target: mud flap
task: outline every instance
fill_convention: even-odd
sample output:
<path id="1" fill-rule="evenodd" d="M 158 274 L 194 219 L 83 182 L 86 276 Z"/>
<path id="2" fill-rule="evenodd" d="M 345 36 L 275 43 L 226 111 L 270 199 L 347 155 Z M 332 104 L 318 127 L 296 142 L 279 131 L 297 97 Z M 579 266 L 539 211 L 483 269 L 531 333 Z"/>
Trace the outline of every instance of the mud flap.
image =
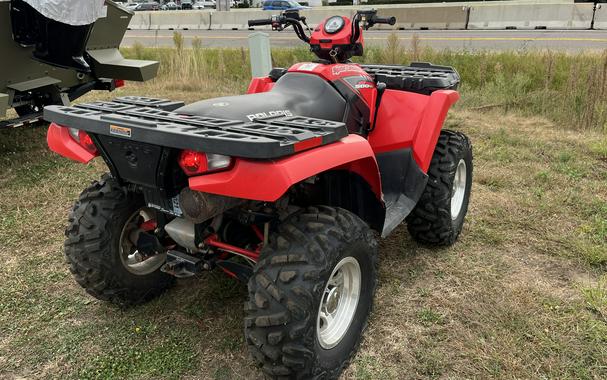
<path id="1" fill-rule="evenodd" d="M 125 59 L 117 48 L 111 48 L 109 49 L 102 49 L 88 50 L 87 52 L 91 59 L 90 62 L 95 76 L 101 78 L 113 78 L 134 81 L 146 81 L 152 79 L 156 76 L 160 62 L 150 61 Z"/>
<path id="2" fill-rule="evenodd" d="M 382 232 L 382 237 L 386 237 L 408 216 L 415 206 L 420 198 L 424 190 L 428 180 L 427 174 L 422 171 L 413 158 L 412 150 L 408 148 L 389 152 L 377 154 L 377 160 L 381 175 L 382 186 L 386 208 L 386 216 Z"/>

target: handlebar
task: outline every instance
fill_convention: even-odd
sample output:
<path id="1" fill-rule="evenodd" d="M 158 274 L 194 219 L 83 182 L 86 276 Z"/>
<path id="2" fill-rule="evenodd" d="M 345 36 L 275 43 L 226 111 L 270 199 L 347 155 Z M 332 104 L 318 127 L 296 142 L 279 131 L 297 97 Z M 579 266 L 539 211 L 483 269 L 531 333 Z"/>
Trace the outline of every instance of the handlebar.
<path id="1" fill-rule="evenodd" d="M 250 27 L 257 26 L 272 25 L 272 20 L 271 18 L 269 19 L 258 19 L 248 20 L 248 26 Z"/>
<path id="2" fill-rule="evenodd" d="M 396 23 L 396 18 L 394 17 L 389 17 L 385 18 L 379 17 L 374 17 L 371 21 L 375 24 L 382 24 L 395 25 Z"/>
<path id="3" fill-rule="evenodd" d="M 302 24 L 307 27 L 306 18 L 305 16 L 300 16 L 298 11 L 284 11 L 283 13 L 277 16 L 273 16 L 268 19 L 259 19 L 249 20 L 248 23 L 249 27 L 258 26 L 271 25 L 274 30 L 280 31 L 289 26 L 293 27 L 298 37 L 303 41 L 307 43 L 310 39 L 306 34 L 302 25 Z"/>
<path id="4" fill-rule="evenodd" d="M 311 40 L 306 34 L 304 30 L 304 26 L 309 30 L 305 16 L 300 16 L 298 11 L 292 10 L 286 11 L 279 15 L 266 19 L 253 19 L 248 21 L 248 27 L 271 25 L 274 30 L 280 31 L 291 25 L 299 38 L 307 43 Z M 377 11 L 373 9 L 358 11 L 352 19 L 353 23 L 352 27 L 353 31 L 351 40 L 353 44 L 360 38 L 360 27 L 366 30 L 376 24 L 381 24 L 396 25 L 396 17 L 377 17 Z"/>

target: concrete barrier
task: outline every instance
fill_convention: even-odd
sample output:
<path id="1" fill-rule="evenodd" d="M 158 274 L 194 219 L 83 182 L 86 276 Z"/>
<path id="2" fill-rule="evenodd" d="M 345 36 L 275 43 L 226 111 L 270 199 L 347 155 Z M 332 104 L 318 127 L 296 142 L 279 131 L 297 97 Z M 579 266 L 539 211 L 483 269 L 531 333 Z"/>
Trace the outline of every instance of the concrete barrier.
<path id="1" fill-rule="evenodd" d="M 205 11 L 191 11 L 187 12 L 179 11 L 164 11 L 162 12 L 150 12 L 150 29 L 155 30 L 172 30 L 195 29 L 209 29 L 211 20 L 211 12 Z"/>
<path id="2" fill-rule="evenodd" d="M 489 5 L 476 5 L 471 7 L 468 25 L 468 29 L 586 29 L 590 29 L 593 20 L 594 4 L 523 4 L 501 5 Z"/>
<path id="3" fill-rule="evenodd" d="M 597 4 L 597 7 L 594 20 L 594 29 L 603 30 L 607 29 L 607 4 Z"/>
<path id="4" fill-rule="evenodd" d="M 397 22 L 394 26 L 386 25 L 377 25 L 375 29 L 385 30 L 396 29 L 458 29 L 462 30 L 466 28 L 468 17 L 469 8 L 465 6 L 448 6 L 421 7 L 399 8 L 387 9 L 383 8 L 378 10 L 378 15 L 384 17 L 392 16 L 396 17 Z"/>
<path id="5" fill-rule="evenodd" d="M 151 12 L 135 12 L 135 13 L 130 22 L 127 29 L 140 30 L 146 30 L 150 29 L 151 23 Z"/>
<path id="6" fill-rule="evenodd" d="M 279 11 L 264 11 L 258 10 L 254 11 L 246 10 L 234 10 L 227 12 L 220 12 L 218 11 L 212 12 L 211 21 L 211 29 L 224 30 L 229 30 L 233 29 L 244 30 L 249 29 L 248 24 L 248 19 L 267 19 L 279 13 Z M 299 13 L 306 18 L 309 26 L 314 27 L 327 18 L 336 15 L 352 17 L 356 11 L 352 8 L 345 9 L 341 7 L 327 7 L 323 8 L 319 8 L 304 10 Z M 266 30 L 271 29 L 271 26 L 256 26 L 254 30 Z"/>
<path id="7" fill-rule="evenodd" d="M 235 29 L 240 30 L 248 30 L 248 19 L 260 19 L 269 18 L 278 12 L 274 11 L 260 11 L 262 10 L 252 11 L 234 10 L 226 12 L 216 11 L 211 12 L 211 29 L 216 30 L 231 30 Z M 257 27 L 254 29 L 270 29 L 270 27 Z"/>
<path id="8" fill-rule="evenodd" d="M 348 7 L 327 7 L 320 9 L 311 9 L 300 12 L 302 13 L 300 14 L 306 17 L 306 21 L 311 28 L 315 27 L 328 18 L 334 16 L 338 15 L 351 18 L 356 13 L 356 9 Z"/>
<path id="9" fill-rule="evenodd" d="M 379 16 L 395 16 L 398 20 L 396 26 L 378 25 L 376 29 L 523 29 L 591 29 L 594 13 L 593 4 L 582 4 L 564 3 L 560 0 L 543 0 L 547 3 L 523 2 L 516 1 L 508 2 L 490 2 L 482 4 L 470 3 L 428 4 L 377 6 Z M 129 25 L 129 29 L 202 29 L 229 30 L 233 29 L 244 30 L 249 29 L 247 20 L 268 18 L 279 11 L 263 11 L 259 9 L 236 9 L 228 12 L 210 11 L 184 11 L 136 12 Z M 314 27 L 330 16 L 339 15 L 352 17 L 360 7 L 324 7 L 305 10 L 300 13 L 306 16 L 310 26 Z M 602 6 L 596 13 L 595 28 L 607 28 L 607 6 Z M 268 27 L 255 27 L 255 30 L 268 30 Z"/>

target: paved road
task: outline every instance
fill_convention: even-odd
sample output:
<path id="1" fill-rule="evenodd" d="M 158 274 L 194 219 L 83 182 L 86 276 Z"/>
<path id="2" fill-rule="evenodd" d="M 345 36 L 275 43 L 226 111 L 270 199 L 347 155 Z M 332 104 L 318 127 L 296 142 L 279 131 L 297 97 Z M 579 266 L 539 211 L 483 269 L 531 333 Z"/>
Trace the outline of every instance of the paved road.
<path id="1" fill-rule="evenodd" d="M 586 50 L 607 50 L 607 31 L 525 31 L 507 30 L 505 31 L 396 31 L 397 35 L 402 39 L 405 45 L 409 44 L 413 35 L 417 35 L 422 45 L 431 46 L 436 49 L 469 50 L 529 50 L 548 49 L 575 52 Z M 247 46 L 247 36 L 252 32 L 248 31 L 225 31 L 188 30 L 180 31 L 188 44 L 196 36 L 200 38 L 204 47 L 242 47 Z M 131 46 L 137 41 L 146 46 L 172 46 L 173 31 L 165 30 L 154 31 L 140 30 L 132 30 L 127 32 L 122 46 Z M 278 47 L 290 47 L 301 43 L 291 30 L 280 32 L 269 32 L 272 45 Z M 365 41 L 370 45 L 385 45 L 388 37 L 392 33 L 388 31 L 368 31 L 365 35 Z"/>

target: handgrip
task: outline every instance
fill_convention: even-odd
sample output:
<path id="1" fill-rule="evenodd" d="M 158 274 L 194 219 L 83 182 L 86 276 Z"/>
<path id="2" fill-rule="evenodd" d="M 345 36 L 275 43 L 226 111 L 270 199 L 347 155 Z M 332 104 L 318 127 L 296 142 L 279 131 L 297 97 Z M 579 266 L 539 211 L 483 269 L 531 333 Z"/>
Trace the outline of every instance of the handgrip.
<path id="1" fill-rule="evenodd" d="M 382 24 L 395 25 L 396 23 L 396 18 L 394 17 L 389 17 L 385 18 L 379 17 L 375 17 L 374 16 L 373 21 L 375 24 Z"/>
<path id="2" fill-rule="evenodd" d="M 255 26 L 272 25 L 272 19 L 255 19 L 253 20 L 248 20 L 248 26 L 251 27 Z"/>

